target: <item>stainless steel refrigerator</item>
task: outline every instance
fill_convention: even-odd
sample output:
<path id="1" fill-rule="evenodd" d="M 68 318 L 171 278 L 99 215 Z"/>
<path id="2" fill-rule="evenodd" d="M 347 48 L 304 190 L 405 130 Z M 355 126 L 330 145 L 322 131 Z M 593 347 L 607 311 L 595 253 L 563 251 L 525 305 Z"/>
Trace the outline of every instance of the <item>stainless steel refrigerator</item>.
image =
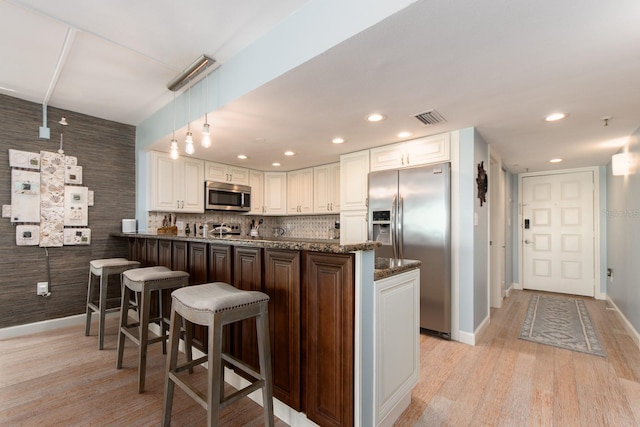
<path id="1" fill-rule="evenodd" d="M 369 176 L 369 238 L 384 243 L 375 253 L 378 257 L 422 260 L 420 275 L 420 328 L 450 338 L 451 320 L 450 201 L 450 162 L 412 168 L 371 172 Z"/>

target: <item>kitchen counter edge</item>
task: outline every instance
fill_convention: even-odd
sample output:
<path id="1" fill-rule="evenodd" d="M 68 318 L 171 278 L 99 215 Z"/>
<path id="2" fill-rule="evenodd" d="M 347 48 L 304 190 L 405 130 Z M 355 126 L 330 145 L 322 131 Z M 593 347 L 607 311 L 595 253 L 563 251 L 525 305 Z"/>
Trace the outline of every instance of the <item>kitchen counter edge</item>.
<path id="1" fill-rule="evenodd" d="M 380 242 L 372 241 L 341 245 L 339 241 L 296 238 L 265 238 L 239 237 L 235 236 L 231 238 L 199 237 L 192 237 L 177 235 L 167 235 L 147 233 L 130 233 L 114 232 L 109 234 L 114 237 L 139 238 L 148 238 L 164 240 L 182 241 L 230 245 L 234 246 L 257 247 L 273 249 L 294 250 L 300 250 L 331 253 L 348 253 L 358 251 L 366 251 L 373 250 L 382 245 Z"/>
<path id="2" fill-rule="evenodd" d="M 375 262 L 374 277 L 374 281 L 376 281 L 390 277 L 412 270 L 419 268 L 422 264 L 422 262 L 418 260 L 383 258 L 376 258 Z"/>

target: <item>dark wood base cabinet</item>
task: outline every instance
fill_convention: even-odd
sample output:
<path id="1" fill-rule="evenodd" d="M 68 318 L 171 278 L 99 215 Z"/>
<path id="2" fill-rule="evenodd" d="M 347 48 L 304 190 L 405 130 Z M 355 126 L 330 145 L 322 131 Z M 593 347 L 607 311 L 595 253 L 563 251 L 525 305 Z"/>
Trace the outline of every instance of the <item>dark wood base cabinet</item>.
<path id="1" fill-rule="evenodd" d="M 353 266 L 353 256 L 349 255 L 318 253 L 308 253 L 306 259 L 306 269 L 303 298 L 304 307 L 306 312 L 304 316 L 304 336 L 302 352 L 306 357 L 306 365 L 304 369 L 306 373 L 305 394 L 307 418 L 322 426 L 352 426 L 354 406 L 354 377 L 353 366 L 354 354 L 355 290 Z"/>
<path id="2" fill-rule="evenodd" d="M 164 265 L 170 268 L 190 272 L 190 285 L 219 281 L 232 284 L 239 289 L 262 291 L 269 295 L 269 327 L 273 376 L 273 396 L 321 426 L 352 426 L 354 406 L 354 346 L 355 300 L 354 259 L 353 254 L 342 254 L 236 246 L 214 243 L 189 242 L 177 240 L 151 239 L 146 244 L 142 238 L 129 239 L 130 259 L 140 260 L 145 265 Z M 249 320 L 227 326 L 224 345 L 236 357 L 258 370 L 257 342 L 255 321 Z M 195 326 L 194 331 L 194 346 L 206 352 L 207 327 Z M 164 301 L 168 313 L 170 298 Z"/>
<path id="3" fill-rule="evenodd" d="M 269 324 L 273 380 L 273 393 L 275 397 L 297 411 L 301 411 L 301 365 L 300 360 L 301 354 L 301 304 L 300 300 L 301 290 L 301 256 L 300 251 L 265 249 L 265 260 L 264 291 L 270 296 L 269 307 Z"/>

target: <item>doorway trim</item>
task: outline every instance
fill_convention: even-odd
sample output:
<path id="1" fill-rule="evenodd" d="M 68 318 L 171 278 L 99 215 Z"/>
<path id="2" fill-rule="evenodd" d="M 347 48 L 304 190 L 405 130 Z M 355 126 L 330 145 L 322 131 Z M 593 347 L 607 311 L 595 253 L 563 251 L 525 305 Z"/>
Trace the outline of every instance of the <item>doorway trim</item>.
<path id="1" fill-rule="evenodd" d="M 505 173 L 502 164 L 502 160 L 498 153 L 494 150 L 490 150 L 489 171 L 489 190 L 490 194 L 489 205 L 489 266 L 488 270 L 489 296 L 489 308 L 501 308 L 503 300 L 505 296 L 505 287 L 506 271 L 505 273 L 507 243 L 505 230 L 506 214 L 506 190 Z"/>
<path id="2" fill-rule="evenodd" d="M 594 231 L 594 281 L 595 285 L 594 296 L 597 299 L 606 299 L 606 293 L 601 291 L 601 271 L 600 267 L 601 249 L 600 226 L 600 169 L 597 167 L 589 167 L 570 169 L 553 170 L 547 171 L 522 173 L 518 175 L 518 223 L 516 228 L 519 271 L 518 274 L 518 289 L 523 289 L 523 274 L 524 269 L 522 233 L 523 217 L 522 201 L 523 193 L 523 178 L 533 176 L 556 175 L 568 173 L 583 172 L 591 171 L 593 175 L 593 209 Z"/>

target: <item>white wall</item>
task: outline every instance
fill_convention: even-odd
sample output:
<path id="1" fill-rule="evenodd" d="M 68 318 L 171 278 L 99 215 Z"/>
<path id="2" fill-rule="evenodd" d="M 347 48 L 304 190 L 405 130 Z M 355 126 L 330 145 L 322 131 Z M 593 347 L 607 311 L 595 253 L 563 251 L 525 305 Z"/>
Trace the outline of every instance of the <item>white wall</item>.
<path id="1" fill-rule="evenodd" d="M 602 217 L 602 221 L 606 221 L 607 249 L 607 266 L 613 270 L 613 276 L 607 283 L 607 294 L 634 328 L 636 332 L 640 331 L 640 262 L 638 262 L 640 251 L 640 167 L 634 173 L 624 176 L 612 176 L 610 163 L 607 168 L 607 208 Z M 634 134 L 628 145 L 620 151 L 627 151 L 634 155 L 637 164 L 640 157 L 640 128 Z"/>

